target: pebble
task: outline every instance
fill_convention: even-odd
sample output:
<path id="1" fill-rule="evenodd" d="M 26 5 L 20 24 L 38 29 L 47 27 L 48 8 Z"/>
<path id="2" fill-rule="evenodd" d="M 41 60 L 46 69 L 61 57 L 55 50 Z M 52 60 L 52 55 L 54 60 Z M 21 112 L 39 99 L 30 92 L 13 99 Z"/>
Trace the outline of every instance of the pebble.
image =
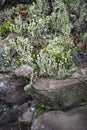
<path id="1" fill-rule="evenodd" d="M 0 82 L 0 88 L 4 88 L 5 86 L 6 85 L 2 82 Z"/>

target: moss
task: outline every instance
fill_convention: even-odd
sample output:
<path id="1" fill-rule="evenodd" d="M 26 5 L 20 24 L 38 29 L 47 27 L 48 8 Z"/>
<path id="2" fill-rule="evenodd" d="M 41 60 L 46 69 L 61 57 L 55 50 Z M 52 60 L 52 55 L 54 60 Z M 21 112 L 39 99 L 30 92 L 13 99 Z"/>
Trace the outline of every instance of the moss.
<path id="1" fill-rule="evenodd" d="M 5 22 L 4 24 L 0 26 L 0 32 L 2 36 L 4 36 L 10 32 L 11 32 L 12 28 L 12 26 L 11 22 Z"/>
<path id="2" fill-rule="evenodd" d="M 39 116 L 45 113 L 46 112 L 48 111 L 44 109 L 39 105 L 36 105 L 35 109 L 36 109 L 38 117 Z"/>

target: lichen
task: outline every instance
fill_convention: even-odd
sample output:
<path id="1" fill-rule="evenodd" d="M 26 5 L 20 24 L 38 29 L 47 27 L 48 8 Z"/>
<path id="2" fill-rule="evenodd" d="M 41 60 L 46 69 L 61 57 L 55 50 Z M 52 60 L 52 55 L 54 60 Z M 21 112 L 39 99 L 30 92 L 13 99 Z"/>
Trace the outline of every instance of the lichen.
<path id="1" fill-rule="evenodd" d="M 72 53 L 73 43 L 71 39 L 69 38 L 71 37 L 60 36 L 55 38 L 51 41 L 53 42 L 51 43 L 45 48 L 41 50 L 37 57 L 37 63 L 39 67 L 39 72 L 40 76 L 48 76 L 52 78 L 52 77 L 58 79 L 64 78 L 67 74 L 68 77 L 72 72 L 73 71 L 77 70 L 76 69 L 76 68 L 73 62 L 72 57 Z"/>
<path id="2" fill-rule="evenodd" d="M 11 32 L 16 34 L 16 38 L 14 39 L 10 39 L 9 42 L 10 46 L 7 46 L 4 48 L 5 52 L 4 56 L 9 58 L 5 61 L 13 65 L 15 64 L 17 66 L 24 64 L 29 64 L 30 66 L 34 66 L 34 70 L 38 72 L 38 76 L 43 76 L 47 77 L 47 76 L 60 79 L 66 76 L 71 74 L 71 72 L 75 70 L 75 66 L 73 63 L 72 57 L 72 53 L 73 43 L 70 37 L 71 28 L 69 20 L 69 15 L 67 11 L 67 9 L 65 5 L 62 1 L 57 1 L 54 4 L 53 12 L 49 15 L 45 15 L 40 12 L 36 3 L 30 6 L 21 6 L 21 5 L 15 8 L 13 8 L 9 10 L 6 10 L 2 13 L 6 16 L 4 20 L 4 21 L 8 20 L 11 24 L 11 28 L 10 30 Z M 20 12 L 23 10 L 27 11 L 26 17 L 24 14 L 23 18 Z M 10 55 L 14 50 L 16 51 L 16 55 L 12 56 Z M 46 44 L 46 43 L 47 40 L 51 40 L 53 42 Z"/>

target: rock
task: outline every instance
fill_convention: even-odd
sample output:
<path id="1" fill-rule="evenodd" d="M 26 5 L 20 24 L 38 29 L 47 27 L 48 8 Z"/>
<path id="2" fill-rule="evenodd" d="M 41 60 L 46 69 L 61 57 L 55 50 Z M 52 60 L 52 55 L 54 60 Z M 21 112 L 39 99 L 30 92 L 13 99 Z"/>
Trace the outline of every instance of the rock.
<path id="1" fill-rule="evenodd" d="M 19 122 L 15 123 L 10 123 L 3 126 L 0 126 L 0 130 L 30 130 L 30 128 L 28 124 L 23 124 L 25 123 L 20 124 Z"/>
<path id="2" fill-rule="evenodd" d="M 38 118 L 34 120 L 33 124 L 32 125 L 31 130 L 87 130 L 87 108 L 83 107 L 79 107 L 77 108 L 72 110 L 68 112 L 54 111 L 49 111 L 49 112 L 44 114 Z"/>
<path id="3" fill-rule="evenodd" d="M 1 104 L 0 102 L 0 117 L 5 111 L 9 110 L 8 106 L 5 104 Z"/>
<path id="4" fill-rule="evenodd" d="M 32 100 L 32 97 L 28 95 L 24 92 L 24 94 L 21 94 L 15 101 L 16 106 L 17 105 L 21 105 L 29 101 L 30 100 Z"/>
<path id="5" fill-rule="evenodd" d="M 29 103 L 30 102 L 27 102 L 23 104 L 19 106 L 20 105 L 16 105 L 12 108 L 18 108 L 21 112 L 21 116 L 23 114 L 30 108 Z"/>
<path id="6" fill-rule="evenodd" d="M 13 122 L 17 120 L 19 115 L 20 114 L 18 109 L 13 109 L 15 110 L 10 110 L 2 115 L 0 118 L 0 125 L 4 125 L 8 123 Z"/>
<path id="7" fill-rule="evenodd" d="M 83 68 L 79 69 L 75 72 L 73 73 L 71 77 L 74 78 L 83 78 L 87 76 L 87 67 L 85 67 L 83 65 Z M 87 66 L 87 62 L 86 61 L 86 66 Z M 84 62 L 83 61 L 83 63 L 84 63 Z"/>
<path id="8" fill-rule="evenodd" d="M 0 74 L 0 103 L 2 101 L 8 104 L 15 104 L 19 105 L 23 104 L 29 100 L 30 99 L 32 98 L 30 97 L 26 94 L 24 90 L 24 86 L 26 85 L 26 81 L 22 79 L 16 77 L 12 74 L 7 74 L 9 75 L 5 74 Z"/>
<path id="9" fill-rule="evenodd" d="M 10 129 L 15 130 L 20 130 L 18 129 L 25 130 L 30 129 L 31 123 L 34 117 L 34 111 L 31 110 L 32 106 L 30 106 L 29 102 L 22 104 L 21 106 L 15 105 L 10 109 L 8 111 L 4 112 L 5 113 L 1 116 L 0 117 L 0 130 L 7 130 L 5 126 L 7 126 L 8 130 L 12 130 Z M 1 106 L 2 109 L 4 106 Z"/>
<path id="10" fill-rule="evenodd" d="M 27 65 L 23 65 L 21 66 L 14 71 L 14 73 L 16 76 L 21 78 L 22 77 L 27 78 L 31 77 L 30 76 L 33 72 L 33 68 Z"/>
<path id="11" fill-rule="evenodd" d="M 87 54 L 86 53 L 83 53 L 83 54 L 78 54 L 78 52 L 73 52 L 73 60 L 75 64 L 78 68 L 84 68 L 87 67 Z M 77 53 L 77 54 L 76 54 Z"/>
<path id="12" fill-rule="evenodd" d="M 35 109 L 32 103 L 28 102 L 24 104 L 19 107 L 19 111 L 20 110 L 22 114 L 23 115 L 19 116 L 18 121 L 21 123 L 26 123 L 31 124 L 33 119 L 37 116 L 36 110 Z M 32 100 L 32 102 L 33 102 L 33 101 Z"/>
<path id="13" fill-rule="evenodd" d="M 18 119 L 18 121 L 22 123 L 26 123 L 31 124 L 31 123 L 33 119 L 33 114 L 28 108 Z"/>
<path id="14" fill-rule="evenodd" d="M 8 123 L 10 123 L 14 121 L 17 121 L 21 123 L 26 123 L 31 124 L 32 121 L 34 116 L 35 110 L 35 108 L 33 112 L 31 109 L 32 109 L 32 106 L 29 106 L 29 102 L 28 102 L 26 103 L 25 103 L 19 106 L 20 105 L 14 105 L 10 110 L 9 108 L 6 112 L 5 111 L 1 117 L 0 115 L 0 125 L 4 125 Z M 1 104 L 0 109 L 3 109 L 3 106 L 5 108 L 8 106 L 2 105 Z"/>
<path id="15" fill-rule="evenodd" d="M 71 108 L 85 104 L 87 104 L 87 76 L 82 76 L 80 77 L 73 78 L 69 78 L 62 80 L 58 80 L 42 78 L 38 79 L 31 87 L 27 85 L 25 88 L 26 92 L 30 95 L 30 93 L 33 99 L 37 99 L 40 104 L 45 106 L 45 108 L 60 110 L 63 110 Z"/>
<path id="16" fill-rule="evenodd" d="M 2 90 L 5 86 L 3 82 L 0 82 L 0 90 L 2 87 Z"/>

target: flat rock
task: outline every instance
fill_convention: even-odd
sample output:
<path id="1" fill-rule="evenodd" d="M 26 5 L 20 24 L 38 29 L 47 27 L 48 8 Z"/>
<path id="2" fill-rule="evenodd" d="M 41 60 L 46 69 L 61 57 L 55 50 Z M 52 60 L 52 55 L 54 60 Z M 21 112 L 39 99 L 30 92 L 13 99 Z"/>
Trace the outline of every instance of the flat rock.
<path id="1" fill-rule="evenodd" d="M 29 107 L 18 119 L 18 121 L 22 123 L 26 123 L 31 124 L 31 123 L 33 119 L 33 114 L 29 109 Z"/>
<path id="2" fill-rule="evenodd" d="M 14 74 L 18 77 L 20 77 L 29 78 L 32 73 L 33 73 L 33 68 L 27 65 L 23 65 L 19 67 L 14 71 Z"/>
<path id="3" fill-rule="evenodd" d="M 72 76 L 72 77 L 65 79 L 61 80 L 57 80 L 44 78 L 37 79 L 35 83 L 30 87 L 29 85 L 25 86 L 26 93 L 27 91 L 29 95 L 30 93 L 31 95 L 34 99 L 37 99 L 40 104 L 45 106 L 46 107 L 50 109 L 53 109 L 62 110 L 71 108 L 85 104 L 87 104 L 87 77 L 86 73 L 87 71 L 87 67 L 84 71 L 84 69 L 80 71 L 75 72 Z"/>
<path id="4" fill-rule="evenodd" d="M 34 106 L 33 105 L 33 101 L 29 102 L 31 101 L 28 102 L 23 104 L 24 105 L 19 106 L 19 109 L 21 112 L 22 113 L 21 116 L 18 117 L 18 121 L 21 123 L 24 123 L 31 124 L 33 119 L 37 116 L 36 110 Z"/>
<path id="5" fill-rule="evenodd" d="M 50 111 L 44 114 L 38 118 L 34 120 L 33 124 L 32 125 L 31 130 L 87 130 L 87 108 L 82 107 L 78 107 L 78 108 L 72 110 L 68 112 L 54 111 Z"/>

